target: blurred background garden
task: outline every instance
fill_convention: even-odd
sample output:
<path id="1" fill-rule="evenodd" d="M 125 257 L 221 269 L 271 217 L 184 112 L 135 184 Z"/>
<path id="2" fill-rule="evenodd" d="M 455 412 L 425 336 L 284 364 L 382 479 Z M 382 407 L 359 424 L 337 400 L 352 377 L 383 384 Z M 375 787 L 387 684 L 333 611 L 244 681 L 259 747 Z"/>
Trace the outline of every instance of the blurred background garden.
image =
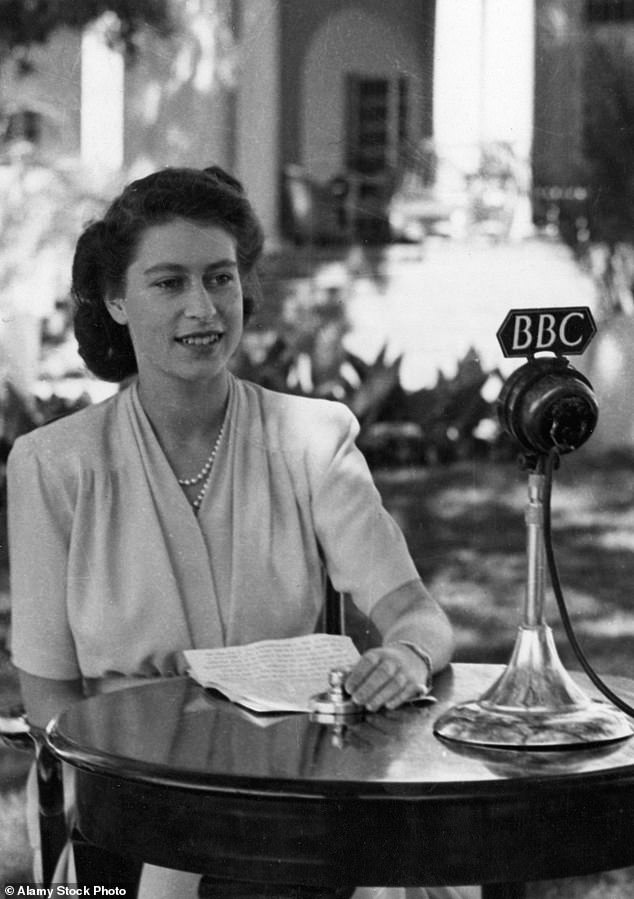
<path id="1" fill-rule="evenodd" d="M 504 359 L 495 335 L 509 308 L 589 306 L 599 329 L 586 354 L 573 361 L 594 384 L 600 407 L 599 429 L 583 449 L 565 458 L 556 476 L 553 500 L 554 541 L 565 592 L 580 641 L 600 673 L 632 676 L 634 643 L 634 423 L 631 395 L 634 355 L 634 3 L 617 0 L 405 0 L 320 0 L 135 0 L 25 3 L 1 0 L 0 13 L 0 710 L 20 702 L 9 654 L 10 605 L 4 462 L 18 435 L 104 397 L 118 387 L 95 381 L 82 366 L 72 334 L 67 280 L 77 232 L 125 181 L 165 164 L 222 164 L 241 176 L 265 225 L 267 244 L 259 275 L 262 300 L 234 363 L 236 373 L 278 390 L 336 399 L 349 404 L 361 423 L 360 442 L 388 507 L 403 527 L 419 571 L 455 621 L 459 661 L 506 662 L 524 598 L 526 474 L 498 422 L 495 403 L 501 384 L 518 363 Z M 0 745 L 0 884 L 29 879 L 24 823 L 24 781 L 31 756 Z M 634 894 L 632 870 L 531 886 L 531 899 L 623 899 Z M 549 615 L 565 665 L 577 667 L 549 600 Z"/>

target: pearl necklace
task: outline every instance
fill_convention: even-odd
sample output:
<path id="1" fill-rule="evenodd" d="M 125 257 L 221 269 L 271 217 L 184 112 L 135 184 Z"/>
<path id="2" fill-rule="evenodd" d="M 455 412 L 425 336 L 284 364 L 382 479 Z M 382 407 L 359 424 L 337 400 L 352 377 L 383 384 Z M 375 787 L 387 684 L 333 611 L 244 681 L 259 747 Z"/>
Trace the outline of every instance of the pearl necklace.
<path id="1" fill-rule="evenodd" d="M 203 481 L 201 488 L 199 492 L 191 504 L 196 513 L 199 509 L 209 485 L 210 479 L 211 471 L 224 430 L 224 423 L 217 437 L 211 452 L 199 473 L 193 477 L 189 478 L 179 478 L 178 483 L 182 486 L 193 486 Z"/>

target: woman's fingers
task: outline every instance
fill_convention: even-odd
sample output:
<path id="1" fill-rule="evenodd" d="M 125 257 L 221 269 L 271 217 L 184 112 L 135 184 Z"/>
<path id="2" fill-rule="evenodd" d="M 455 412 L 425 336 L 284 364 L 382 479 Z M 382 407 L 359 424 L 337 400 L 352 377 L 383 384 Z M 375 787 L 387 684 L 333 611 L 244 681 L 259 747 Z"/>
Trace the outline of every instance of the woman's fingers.
<path id="1" fill-rule="evenodd" d="M 356 703 L 365 707 L 370 711 L 375 711 L 382 707 L 393 709 L 417 695 L 419 691 L 418 683 L 414 679 L 407 663 L 408 650 L 395 647 L 379 647 L 363 655 L 346 680 L 346 688 Z"/>

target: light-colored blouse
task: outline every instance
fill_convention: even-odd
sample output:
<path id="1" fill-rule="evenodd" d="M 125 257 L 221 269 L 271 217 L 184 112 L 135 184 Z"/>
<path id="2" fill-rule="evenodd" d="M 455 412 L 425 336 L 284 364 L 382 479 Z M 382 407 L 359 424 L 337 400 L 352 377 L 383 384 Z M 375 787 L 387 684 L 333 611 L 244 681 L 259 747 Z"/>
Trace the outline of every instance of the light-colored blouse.
<path id="1" fill-rule="evenodd" d="M 356 606 L 367 616 L 381 597 L 418 577 L 401 532 L 383 506 L 364 459 L 354 442 L 359 429 L 356 420 L 343 404 L 279 394 L 231 377 L 224 431 L 199 515 L 195 515 L 144 413 L 135 383 L 110 399 L 26 434 L 16 441 L 8 462 L 13 662 L 30 674 L 59 679 L 170 675 L 182 671 L 180 651 L 302 635 L 318 629 L 324 594 L 324 563 L 336 589 L 350 594 Z"/>

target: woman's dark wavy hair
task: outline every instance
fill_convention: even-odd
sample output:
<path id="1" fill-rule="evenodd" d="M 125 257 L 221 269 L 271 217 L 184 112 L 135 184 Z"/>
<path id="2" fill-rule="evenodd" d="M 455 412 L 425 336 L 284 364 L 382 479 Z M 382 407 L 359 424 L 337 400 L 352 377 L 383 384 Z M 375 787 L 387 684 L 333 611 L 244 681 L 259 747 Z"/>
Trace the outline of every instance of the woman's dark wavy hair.
<path id="1" fill-rule="evenodd" d="M 262 229 L 240 182 L 216 165 L 202 170 L 183 168 L 167 168 L 130 183 L 111 204 L 103 218 L 88 225 L 78 240 L 73 261 L 71 291 L 74 303 L 74 329 L 81 356 L 88 368 L 102 380 L 119 382 L 137 372 L 137 363 L 128 327 L 114 322 L 104 301 L 125 295 L 126 273 L 136 254 L 141 237 L 147 228 L 179 218 L 222 227 L 236 239 L 237 257 L 244 293 L 244 317 L 248 318 L 260 296 L 254 268 L 263 246 Z"/>

